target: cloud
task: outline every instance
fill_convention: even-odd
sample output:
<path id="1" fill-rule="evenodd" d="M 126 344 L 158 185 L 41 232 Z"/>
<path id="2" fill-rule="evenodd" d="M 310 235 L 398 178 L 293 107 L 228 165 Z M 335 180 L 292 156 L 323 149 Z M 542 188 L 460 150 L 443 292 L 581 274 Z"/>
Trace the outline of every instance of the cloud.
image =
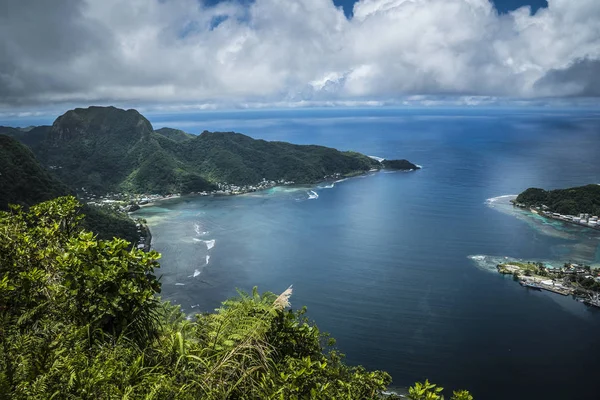
<path id="1" fill-rule="evenodd" d="M 596 0 L 549 0 L 548 8 L 538 10 L 533 16 L 527 6 L 508 14 L 499 14 L 488 0 L 359 0 L 354 7 L 354 17 L 350 20 L 329 0 L 256 0 L 252 2 L 224 2 L 208 5 L 196 0 L 0 0 L 0 110 L 56 104 L 97 103 L 211 105 L 355 103 L 400 101 L 411 96 L 453 96 L 476 103 L 478 97 L 531 99 L 560 96 L 599 96 L 598 84 L 594 83 L 600 61 L 600 2 Z"/>
<path id="2" fill-rule="evenodd" d="M 553 69 L 547 72 L 541 79 L 536 82 L 536 86 L 539 91 L 554 94 L 558 93 L 562 96 L 571 96 L 600 97 L 600 60 L 582 59 L 584 60 L 577 60 L 567 67 L 560 69 Z"/>

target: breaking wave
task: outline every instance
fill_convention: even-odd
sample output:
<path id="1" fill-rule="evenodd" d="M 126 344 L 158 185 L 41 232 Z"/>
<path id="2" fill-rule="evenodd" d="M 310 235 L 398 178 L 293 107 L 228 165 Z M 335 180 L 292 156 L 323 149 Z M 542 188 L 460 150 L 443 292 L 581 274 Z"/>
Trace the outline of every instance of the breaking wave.
<path id="1" fill-rule="evenodd" d="M 318 199 L 319 197 L 319 196 L 316 192 L 311 190 L 311 191 L 308 192 L 308 197 L 309 195 L 308 199 L 310 200 L 311 199 Z"/>
<path id="2" fill-rule="evenodd" d="M 208 250 L 212 249 L 215 246 L 216 240 L 212 239 L 214 240 L 206 240 L 202 241 L 206 244 Z"/>
<path id="3" fill-rule="evenodd" d="M 334 188 L 335 184 L 336 183 L 331 183 L 331 184 L 323 186 L 318 186 L 319 189 L 329 189 Z"/>
<path id="4" fill-rule="evenodd" d="M 485 202 L 486 204 L 490 204 L 506 199 L 512 198 L 516 198 L 518 196 L 516 195 L 503 195 L 501 196 L 493 197 L 486 200 Z"/>

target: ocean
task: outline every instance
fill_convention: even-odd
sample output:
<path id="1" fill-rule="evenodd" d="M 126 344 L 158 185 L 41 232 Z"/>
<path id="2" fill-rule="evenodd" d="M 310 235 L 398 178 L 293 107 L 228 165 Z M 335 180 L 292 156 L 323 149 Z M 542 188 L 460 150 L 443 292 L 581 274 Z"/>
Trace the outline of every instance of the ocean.
<path id="1" fill-rule="evenodd" d="M 580 261 L 600 264 L 599 233 L 588 229 L 547 223 L 504 206 L 498 196 L 517 194 L 530 186 L 552 189 L 600 182 L 600 112 L 587 110 L 523 109 L 327 109 L 317 110 L 210 112 L 194 114 L 149 115 L 155 128 L 167 126 L 197 133 L 206 130 L 235 131 L 257 138 L 305 144 L 318 144 L 386 158 L 405 158 L 424 167 L 414 172 L 381 172 L 337 182 L 304 187 L 286 187 L 235 197 L 185 197 L 142 209 L 137 216 L 147 218 L 153 235 L 153 248 L 162 253 L 162 297 L 181 305 L 186 313 L 213 311 L 223 300 L 236 294 L 236 289 L 281 292 L 293 284 L 292 308 L 308 306 L 308 316 L 337 340 L 337 347 L 347 355 L 347 362 L 390 372 L 394 387 L 402 388 L 426 378 L 451 390 L 465 387 L 479 400 L 512 399 L 599 399 L 600 382 L 596 377 L 600 343 L 600 309 L 590 308 L 569 298 L 545 292 L 527 291 L 508 278 L 482 267 L 476 260 L 511 257 L 529 260 Z"/>

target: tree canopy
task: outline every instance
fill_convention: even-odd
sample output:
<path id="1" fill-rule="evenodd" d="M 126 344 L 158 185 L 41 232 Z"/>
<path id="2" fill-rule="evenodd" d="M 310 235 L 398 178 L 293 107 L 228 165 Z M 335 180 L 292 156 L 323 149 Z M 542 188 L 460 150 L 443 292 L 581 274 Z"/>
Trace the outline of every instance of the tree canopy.
<path id="1" fill-rule="evenodd" d="M 515 201 L 530 207 L 546 205 L 551 211 L 568 215 L 577 215 L 581 213 L 587 213 L 595 215 L 600 215 L 600 185 L 594 184 L 583 186 L 564 189 L 546 190 L 538 188 L 530 188 L 519 194 Z"/>
<path id="2" fill-rule="evenodd" d="M 40 202 L 71 194 L 72 190 L 56 178 L 40 164 L 31 151 L 27 147 L 11 137 L 0 134 L 0 210 L 8 210 L 10 204 L 17 204 L 27 207 L 34 205 Z M 107 239 L 118 237 L 133 242 L 139 238 L 135 224 L 128 216 L 110 209 L 86 205 L 81 208 L 87 216 L 82 222 L 85 228 L 98 234 L 100 238 Z"/>

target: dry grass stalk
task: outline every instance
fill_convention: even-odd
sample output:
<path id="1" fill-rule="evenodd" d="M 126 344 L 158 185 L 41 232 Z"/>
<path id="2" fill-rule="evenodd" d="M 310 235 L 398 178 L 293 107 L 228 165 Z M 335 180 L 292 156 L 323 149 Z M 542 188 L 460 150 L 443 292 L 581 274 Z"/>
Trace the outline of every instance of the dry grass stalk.
<path id="1" fill-rule="evenodd" d="M 290 285 L 290 287 L 280 294 L 274 302 L 273 305 L 276 309 L 281 310 L 291 306 L 289 299 L 291 297 L 292 293 L 292 286 L 294 285 Z"/>

